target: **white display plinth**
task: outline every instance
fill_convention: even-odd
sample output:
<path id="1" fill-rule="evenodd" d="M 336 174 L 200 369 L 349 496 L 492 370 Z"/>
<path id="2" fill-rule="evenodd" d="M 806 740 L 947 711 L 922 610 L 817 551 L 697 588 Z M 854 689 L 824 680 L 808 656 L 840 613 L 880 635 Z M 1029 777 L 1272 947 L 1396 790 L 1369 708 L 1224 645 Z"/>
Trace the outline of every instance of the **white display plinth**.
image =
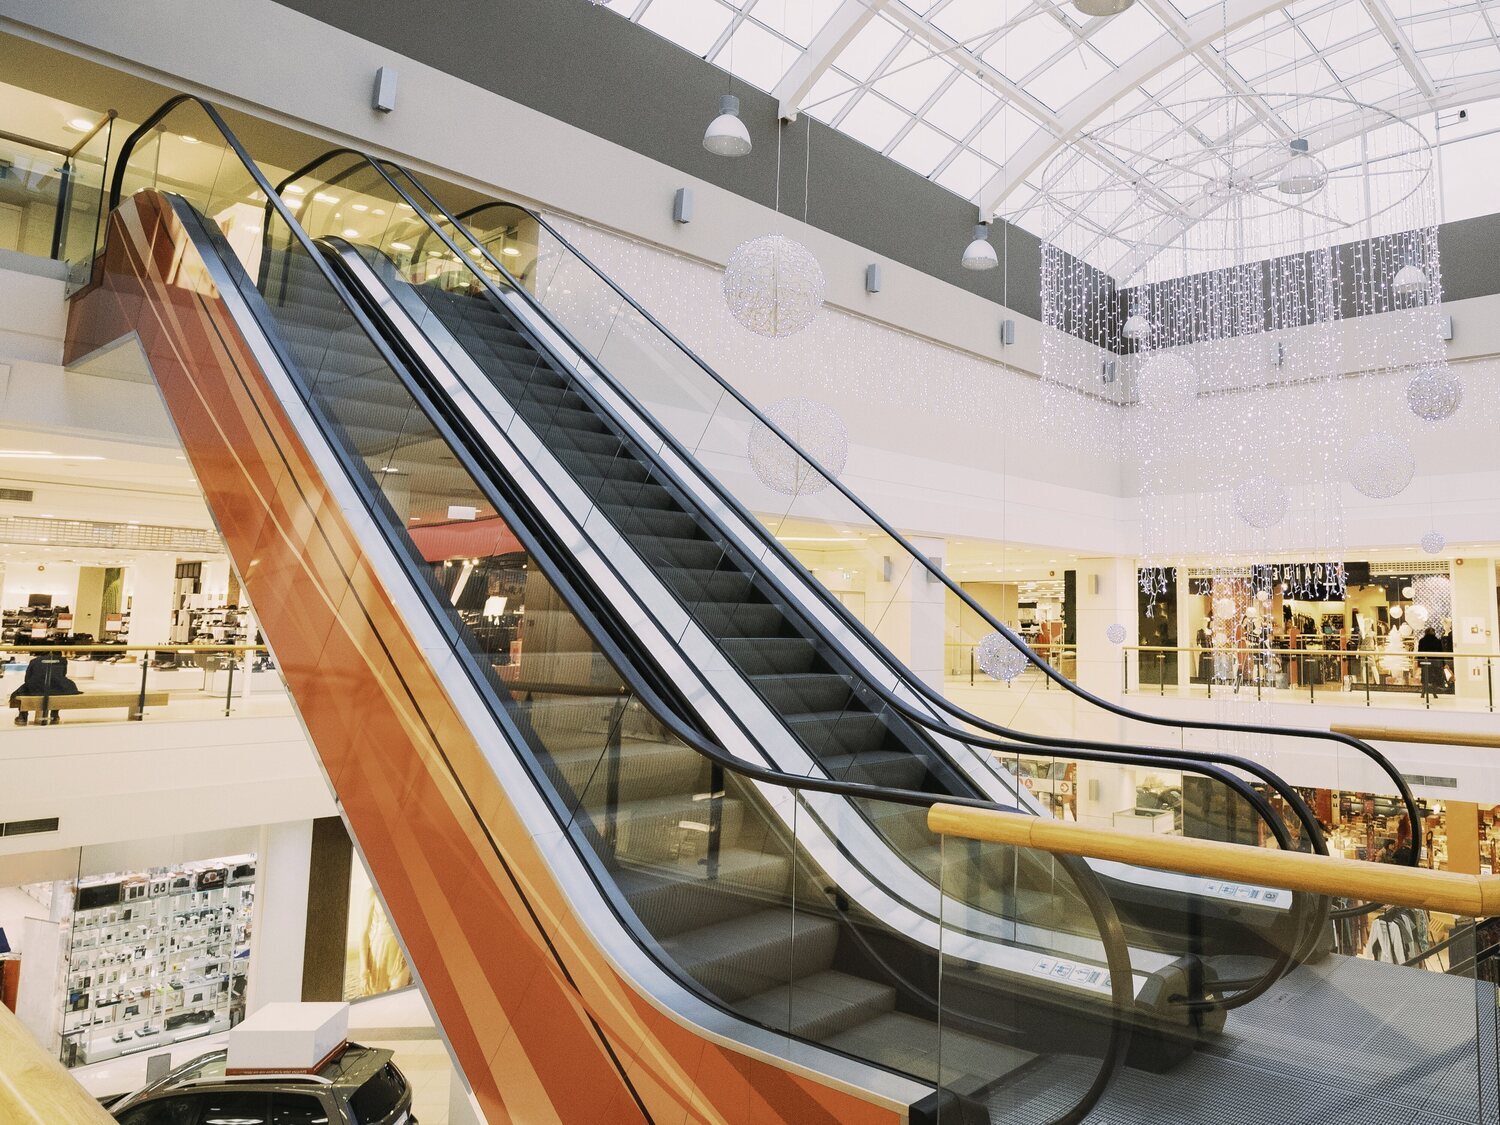
<path id="1" fill-rule="evenodd" d="M 281 1003 L 268 1003 L 229 1032 L 227 1073 L 313 1072 L 347 1041 L 350 1006 L 346 1003 Z"/>

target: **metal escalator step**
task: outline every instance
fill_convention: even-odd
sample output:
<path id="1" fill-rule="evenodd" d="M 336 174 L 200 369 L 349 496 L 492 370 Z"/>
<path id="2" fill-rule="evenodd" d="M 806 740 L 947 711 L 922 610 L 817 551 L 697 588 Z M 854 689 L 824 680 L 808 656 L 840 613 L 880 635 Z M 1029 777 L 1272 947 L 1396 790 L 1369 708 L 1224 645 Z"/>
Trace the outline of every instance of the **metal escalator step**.
<path id="1" fill-rule="evenodd" d="M 679 510 L 665 510 L 649 508 L 640 508 L 622 512 L 617 523 L 623 533 L 633 538 L 638 534 L 683 538 L 693 535 L 699 529 L 695 517 Z"/>
<path id="2" fill-rule="evenodd" d="M 645 863 L 672 861 L 685 854 L 704 855 L 708 849 L 713 807 L 706 793 L 683 792 L 672 795 L 620 803 L 616 810 L 614 822 L 619 857 Z M 730 847 L 736 842 L 744 815 L 743 805 L 732 797 L 718 800 L 722 840 Z M 602 833 L 606 829 L 607 808 L 589 809 L 590 819 L 596 830 Z"/>
<path id="3" fill-rule="evenodd" d="M 1036 1056 L 1015 1046 L 991 1041 L 951 1028 L 939 1029 L 938 1024 L 902 1012 L 888 1012 L 876 1016 L 847 1031 L 829 1037 L 827 1045 L 934 1083 L 941 1081 L 945 1087 L 961 1094 L 972 1094 L 1033 1060 Z"/>
<path id="4" fill-rule="evenodd" d="M 893 987 L 835 970 L 827 970 L 748 998 L 735 1005 L 738 1012 L 764 1025 L 805 1038 L 821 1040 L 848 1030 L 894 1008 L 897 993 Z"/>
<path id="5" fill-rule="evenodd" d="M 786 983 L 829 969 L 837 946 L 839 923 L 834 919 L 784 908 L 769 909 L 684 932 L 661 942 L 668 956 L 717 996 L 731 1001 L 763 993 Z"/>
<path id="6" fill-rule="evenodd" d="M 776 638 L 791 627 L 781 608 L 763 603 L 718 604 L 711 602 L 704 602 L 696 606 L 694 615 L 702 627 L 710 636 L 720 638 Z M 650 513 L 654 516 L 668 513 Z"/>
<path id="7" fill-rule="evenodd" d="M 622 448 L 621 439 L 615 434 L 581 431 L 573 431 L 559 428 L 545 430 L 541 437 L 549 448 L 570 448 L 585 452 L 613 457 L 619 454 Z"/>
<path id="8" fill-rule="evenodd" d="M 615 800 L 626 803 L 669 795 L 706 790 L 707 761 L 697 752 L 681 744 L 622 739 L 615 779 L 611 784 L 611 765 L 602 740 L 593 745 L 553 753 L 542 760 L 550 776 L 561 782 L 591 810 L 603 807 L 610 799 L 610 788 L 616 789 Z"/>
<path id="9" fill-rule="evenodd" d="M 706 538 L 683 538 L 671 536 L 655 536 L 648 542 L 643 541 L 636 544 L 652 564 L 697 569 L 714 569 L 725 559 L 726 548 L 722 542 Z"/>
<path id="10" fill-rule="evenodd" d="M 736 570 L 702 570 L 668 567 L 661 570 L 663 580 L 686 600 L 696 603 L 707 602 L 735 605 L 765 604 L 756 594 L 752 577 Z"/>
<path id="11" fill-rule="evenodd" d="M 884 748 L 890 730 L 881 717 L 864 710 L 814 712 L 787 716 L 785 721 L 804 744 L 817 756 L 870 753 Z"/>
<path id="12" fill-rule="evenodd" d="M 609 478 L 591 474 L 577 474 L 575 478 L 587 494 L 595 499 L 602 507 L 615 511 L 646 509 L 665 511 L 682 511 L 681 506 L 667 489 L 653 481 L 635 481 L 616 479 L 612 471 Z M 622 467 L 638 464 L 631 459 L 622 457 L 617 463 Z"/>
<path id="13" fill-rule="evenodd" d="M 658 939 L 748 914 L 788 901 L 792 865 L 785 852 L 727 848 L 722 851 L 716 869 L 711 869 L 704 856 L 688 855 L 672 866 L 623 867 L 617 880 L 627 901 L 646 927 Z"/>
<path id="14" fill-rule="evenodd" d="M 729 659 L 748 675 L 753 675 L 776 672 L 805 672 L 822 663 L 814 643 L 805 637 L 738 637 L 721 639 L 720 644 Z"/>
<path id="15" fill-rule="evenodd" d="M 822 758 L 822 764 L 829 775 L 836 779 L 880 785 L 887 788 L 920 789 L 928 774 L 928 770 L 920 758 L 903 750 L 879 750 L 867 754 L 830 756 Z"/>
<path id="16" fill-rule="evenodd" d="M 869 802 L 866 806 L 866 813 L 878 831 L 895 845 L 902 854 L 910 856 L 932 846 L 933 834 L 927 826 L 926 810 L 922 807 L 886 802 Z"/>
<path id="17" fill-rule="evenodd" d="M 749 678 L 773 709 L 784 715 L 806 713 L 839 711 L 845 709 L 853 699 L 853 691 L 844 677 L 828 672 L 773 672 L 753 675 Z"/>

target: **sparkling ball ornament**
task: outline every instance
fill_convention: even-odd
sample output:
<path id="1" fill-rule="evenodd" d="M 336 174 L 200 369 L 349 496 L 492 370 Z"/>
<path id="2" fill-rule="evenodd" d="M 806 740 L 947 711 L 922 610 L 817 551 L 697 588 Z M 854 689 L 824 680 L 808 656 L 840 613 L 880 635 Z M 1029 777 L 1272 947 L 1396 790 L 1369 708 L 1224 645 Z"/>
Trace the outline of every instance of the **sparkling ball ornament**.
<path id="1" fill-rule="evenodd" d="M 1463 399 L 1463 385 L 1454 370 L 1446 364 L 1434 364 L 1423 368 L 1415 374 L 1407 386 L 1406 397 L 1411 412 L 1427 422 L 1439 422 L 1451 416 L 1459 409 Z"/>
<path id="2" fill-rule="evenodd" d="M 766 337 L 785 337 L 805 329 L 816 316 L 824 299 L 825 278 L 819 263 L 809 250 L 797 242 L 781 235 L 771 234 L 743 243 L 730 256 L 723 278 L 723 292 L 730 311 L 740 324 L 751 331 Z"/>
<path id="3" fill-rule="evenodd" d="M 1409 444 L 1396 434 L 1370 432 L 1354 442 L 1348 461 L 1349 479 L 1354 488 L 1364 496 L 1374 499 L 1384 499 L 1396 496 L 1410 484 L 1415 472 L 1415 456 Z"/>
<path id="4" fill-rule="evenodd" d="M 1233 618 L 1236 614 L 1236 606 L 1234 600 L 1228 597 L 1221 597 L 1213 601 L 1213 610 L 1215 618 L 1226 619 Z"/>
<path id="5" fill-rule="evenodd" d="M 765 410 L 765 415 L 829 474 L 837 477 L 847 465 L 849 449 L 847 430 L 836 412 L 824 404 L 803 398 L 793 397 L 777 401 Z M 754 473 L 768 487 L 786 496 L 813 495 L 827 488 L 830 481 L 768 427 L 757 420 L 752 427 L 748 444 L 748 454 Z"/>
<path id="6" fill-rule="evenodd" d="M 1173 407 L 1182 405 L 1196 398 L 1199 387 L 1198 371 L 1184 357 L 1169 351 L 1147 354 L 1141 357 L 1136 377 L 1137 395 L 1142 404 L 1157 407 Z"/>
<path id="7" fill-rule="evenodd" d="M 1109 626 L 1106 631 L 1106 637 L 1112 644 L 1119 645 L 1123 644 L 1127 637 L 1127 631 L 1124 625 L 1119 623 L 1114 623 Z"/>
<path id="8" fill-rule="evenodd" d="M 1423 535 L 1420 540 L 1420 546 L 1425 553 L 1431 555 L 1441 554 L 1446 545 L 1446 539 L 1443 534 L 1435 530 L 1431 530 Z"/>
<path id="9" fill-rule="evenodd" d="M 1411 606 L 1406 612 L 1406 620 L 1414 629 L 1419 630 L 1425 628 L 1430 619 L 1430 612 L 1426 606 L 1419 604 Z"/>
<path id="10" fill-rule="evenodd" d="M 1233 495 L 1233 507 L 1239 518 L 1252 527 L 1263 530 L 1271 528 L 1281 523 L 1285 516 L 1290 502 L 1290 491 L 1279 479 L 1266 475 L 1257 475 L 1245 479 L 1235 489 Z"/>
<path id="11" fill-rule="evenodd" d="M 987 674 L 996 680 L 1013 681 L 1025 670 L 1029 662 L 1025 654 L 1000 632 L 996 631 L 989 634 L 980 641 L 976 653 L 978 665 Z"/>

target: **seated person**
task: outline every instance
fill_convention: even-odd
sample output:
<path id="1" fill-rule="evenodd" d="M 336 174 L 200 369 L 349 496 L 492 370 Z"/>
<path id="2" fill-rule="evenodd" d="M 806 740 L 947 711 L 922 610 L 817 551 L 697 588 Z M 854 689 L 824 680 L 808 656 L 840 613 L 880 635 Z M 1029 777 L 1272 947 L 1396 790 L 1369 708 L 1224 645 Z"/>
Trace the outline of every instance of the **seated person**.
<path id="1" fill-rule="evenodd" d="M 18 698 L 25 696 L 59 696 L 80 694 L 80 689 L 67 675 L 68 662 L 60 652 L 37 653 L 27 666 L 23 683 L 10 697 L 10 706 L 18 707 Z M 27 725 L 28 712 L 19 710 L 14 720 L 17 725 Z M 60 722 L 60 713 L 51 709 L 50 718 L 53 723 Z"/>

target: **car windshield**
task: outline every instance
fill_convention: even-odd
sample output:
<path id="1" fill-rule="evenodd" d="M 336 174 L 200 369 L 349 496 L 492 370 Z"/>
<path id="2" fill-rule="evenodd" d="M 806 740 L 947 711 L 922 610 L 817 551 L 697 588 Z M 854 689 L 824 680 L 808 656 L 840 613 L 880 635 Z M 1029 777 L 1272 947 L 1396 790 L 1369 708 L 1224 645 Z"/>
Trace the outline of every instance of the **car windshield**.
<path id="1" fill-rule="evenodd" d="M 358 1125 L 370 1125 L 381 1122 L 393 1112 L 399 1103 L 405 1088 L 403 1078 L 389 1062 L 368 1079 L 351 1097 L 350 1104 L 355 1113 Z"/>

